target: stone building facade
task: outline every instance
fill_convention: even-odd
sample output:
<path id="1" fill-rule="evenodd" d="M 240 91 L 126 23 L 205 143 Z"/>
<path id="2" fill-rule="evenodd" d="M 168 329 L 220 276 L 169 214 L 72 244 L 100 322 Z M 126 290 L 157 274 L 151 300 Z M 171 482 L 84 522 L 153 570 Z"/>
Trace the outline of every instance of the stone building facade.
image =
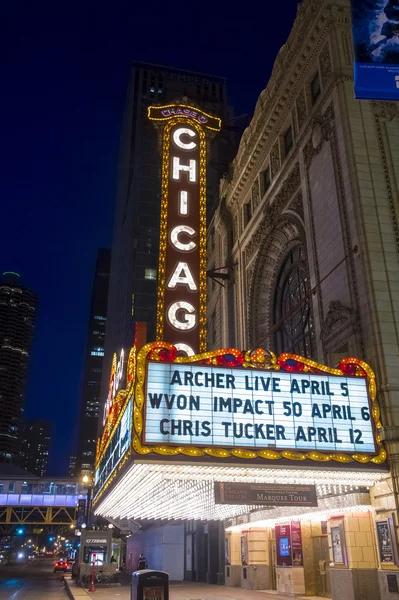
<path id="1" fill-rule="evenodd" d="M 365 360 L 376 373 L 383 428 L 380 432 L 389 456 L 390 475 L 370 491 L 375 518 L 394 513 L 396 529 L 399 495 L 399 185 L 399 105 L 387 102 L 358 101 L 354 98 L 350 0 L 302 0 L 289 38 L 278 54 L 269 82 L 260 95 L 251 124 L 243 135 L 238 153 L 220 189 L 220 204 L 209 229 L 208 266 L 210 270 L 222 267 L 229 276 L 223 287 L 212 281 L 208 285 L 208 347 L 266 348 L 278 353 L 285 351 L 308 356 L 324 364 L 334 365 L 344 356 L 355 356 Z M 388 588 L 383 567 L 374 542 L 374 553 L 354 548 L 349 557 L 347 574 L 331 569 L 332 597 L 353 598 L 362 585 L 353 573 L 356 569 L 373 571 L 383 599 Z M 363 582 L 372 583 L 370 574 Z"/>

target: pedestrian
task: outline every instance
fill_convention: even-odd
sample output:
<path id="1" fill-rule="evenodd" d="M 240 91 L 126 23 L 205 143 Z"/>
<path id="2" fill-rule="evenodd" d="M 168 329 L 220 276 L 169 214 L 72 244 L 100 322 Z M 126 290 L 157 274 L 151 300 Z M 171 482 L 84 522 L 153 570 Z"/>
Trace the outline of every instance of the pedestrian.
<path id="1" fill-rule="evenodd" d="M 141 553 L 139 558 L 137 566 L 137 570 L 141 570 L 149 568 L 148 567 L 147 561 L 144 555 L 144 554 Z"/>

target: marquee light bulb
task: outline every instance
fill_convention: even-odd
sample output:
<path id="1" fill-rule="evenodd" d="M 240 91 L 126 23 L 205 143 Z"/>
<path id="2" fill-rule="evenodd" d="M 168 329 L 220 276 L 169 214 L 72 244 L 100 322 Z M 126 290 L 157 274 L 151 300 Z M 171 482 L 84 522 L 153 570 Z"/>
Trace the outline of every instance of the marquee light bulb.
<path id="1" fill-rule="evenodd" d="M 192 150 L 197 147 L 197 142 L 192 142 L 186 143 L 181 140 L 181 135 L 187 135 L 191 138 L 196 137 L 196 132 L 188 128 L 177 128 L 173 133 L 173 141 L 177 147 L 186 150 Z"/>
<path id="2" fill-rule="evenodd" d="M 305 484 L 326 485 L 330 483 L 343 484 L 352 481 L 360 486 L 372 485 L 386 476 L 386 473 L 324 470 L 253 468 L 229 466 L 224 467 L 197 465 L 134 464 L 106 497 L 95 507 L 95 513 L 113 518 L 146 518 L 222 520 L 251 512 L 251 522 L 244 527 L 256 527 L 263 515 L 259 506 L 217 505 L 214 500 L 214 482 L 271 483 L 293 483 L 298 480 Z M 297 508 L 295 517 L 301 520 L 325 520 L 330 514 L 360 512 L 370 510 L 369 506 L 363 505 L 341 506 L 341 498 L 320 501 L 318 510 L 310 512 L 308 508 Z M 271 526 L 289 516 L 293 517 L 292 508 L 278 507 L 269 509 L 267 525 Z M 357 496 L 349 501 L 354 503 L 358 500 Z M 240 525 L 231 530 L 238 530 L 244 526 Z M 261 521 L 264 527 L 266 521 Z M 167 496 L 168 502 L 164 503 Z"/>
<path id="3" fill-rule="evenodd" d="M 187 216 L 188 214 L 188 192 L 183 190 L 179 192 L 179 215 L 183 216 Z"/>
<path id="4" fill-rule="evenodd" d="M 189 266 L 186 262 L 179 262 L 176 266 L 174 271 L 168 282 L 168 289 L 175 289 L 177 285 L 187 285 L 190 291 L 197 291 L 197 286 L 191 273 Z"/>
<path id="5" fill-rule="evenodd" d="M 196 182 L 196 159 L 190 159 L 188 165 L 184 165 L 180 164 L 180 157 L 173 157 L 172 162 L 172 179 L 176 180 L 180 180 L 180 171 L 188 172 L 189 176 L 189 182 L 194 183 Z"/>
<path id="6" fill-rule="evenodd" d="M 194 241 L 186 242 L 186 243 L 179 241 L 179 235 L 183 233 L 191 237 L 195 236 L 196 234 L 195 230 L 189 226 L 183 225 L 178 225 L 171 230 L 170 235 L 170 239 L 173 246 L 177 249 L 184 252 L 189 252 L 195 249 L 197 245 Z"/>
<path id="7" fill-rule="evenodd" d="M 194 350 L 188 344 L 182 343 L 175 343 L 174 345 L 178 351 L 185 352 L 187 356 L 194 356 L 195 354 Z"/>
<path id="8" fill-rule="evenodd" d="M 167 313 L 168 319 L 171 325 L 177 329 L 183 331 L 189 331 L 193 329 L 196 325 L 196 317 L 195 310 L 194 306 L 190 303 L 184 301 L 180 301 L 172 304 L 169 308 Z M 183 316 L 183 320 L 178 320 L 177 315 L 178 311 L 185 311 L 185 314 Z"/>

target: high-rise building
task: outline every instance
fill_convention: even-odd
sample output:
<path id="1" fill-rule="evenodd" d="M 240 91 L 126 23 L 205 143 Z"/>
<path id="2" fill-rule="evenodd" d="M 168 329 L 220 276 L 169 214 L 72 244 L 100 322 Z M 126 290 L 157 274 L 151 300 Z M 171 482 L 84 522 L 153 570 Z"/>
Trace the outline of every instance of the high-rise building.
<path id="1" fill-rule="evenodd" d="M 11 272 L 5 272 L 0 282 L 0 462 L 19 462 L 21 446 L 21 428 L 30 356 L 36 317 L 37 297 L 33 292 L 22 285 L 18 274 Z"/>
<path id="2" fill-rule="evenodd" d="M 29 472 L 37 475 L 41 477 L 46 475 L 48 470 L 48 466 L 51 436 L 51 423 L 46 420 L 28 420 L 25 424 L 22 441 L 21 466 Z"/>
<path id="3" fill-rule="evenodd" d="M 81 409 L 77 456 L 76 461 L 76 475 L 92 475 L 94 466 L 97 430 L 100 407 L 100 395 L 104 353 L 105 330 L 107 319 L 107 306 L 111 251 L 107 249 L 100 249 L 98 253 L 95 271 L 91 302 L 88 335 L 86 349 L 81 402 Z"/>
<path id="4" fill-rule="evenodd" d="M 68 473 L 70 477 L 75 477 L 76 475 L 76 459 L 77 459 L 76 455 L 71 455 L 69 458 Z"/>
<path id="5" fill-rule="evenodd" d="M 133 339 L 133 327 L 135 321 L 147 322 L 148 340 L 155 340 L 155 316 L 156 312 L 161 184 L 161 157 L 157 141 L 157 133 L 153 123 L 147 118 L 147 109 L 149 105 L 169 103 L 178 100 L 198 107 L 210 114 L 216 115 L 224 121 L 230 118 L 231 112 L 226 103 L 226 83 L 224 78 L 144 63 L 135 63 L 132 69 L 126 103 L 120 149 L 120 163 L 113 238 L 107 330 L 102 388 L 102 402 L 107 396 L 113 354 L 131 347 Z M 231 131 L 217 136 L 212 144 L 211 157 L 207 172 L 207 207 L 210 215 L 217 197 L 219 180 L 234 154 L 235 146 Z"/>

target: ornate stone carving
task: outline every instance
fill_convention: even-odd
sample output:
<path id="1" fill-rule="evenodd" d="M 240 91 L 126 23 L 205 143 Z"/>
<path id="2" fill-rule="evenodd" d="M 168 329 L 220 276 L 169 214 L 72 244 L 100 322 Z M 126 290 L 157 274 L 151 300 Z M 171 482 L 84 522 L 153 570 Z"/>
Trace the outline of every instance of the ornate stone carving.
<path id="1" fill-rule="evenodd" d="M 337 337 L 342 331 L 346 330 L 347 334 L 347 338 L 349 338 L 352 332 L 354 320 L 354 315 L 352 310 L 343 306 L 340 301 L 331 301 L 329 304 L 329 308 L 323 325 L 320 333 L 320 337 L 324 344 L 327 344 Z"/>
<path id="2" fill-rule="evenodd" d="M 309 167 L 313 159 L 320 151 L 324 141 L 330 139 L 332 131 L 334 115 L 334 110 L 332 102 L 323 114 L 318 113 L 312 121 L 312 134 L 304 149 L 305 166 Z"/>
<path id="3" fill-rule="evenodd" d="M 256 106 L 255 113 L 250 125 L 245 132 L 237 155 L 233 163 L 234 171 L 232 183 L 234 184 L 242 175 L 244 165 L 253 154 L 255 145 L 260 138 L 262 138 L 261 146 L 269 136 L 262 136 L 262 130 L 264 130 L 266 119 L 272 118 L 273 128 L 277 122 L 282 117 L 286 118 L 287 114 L 284 108 L 288 101 L 292 104 L 297 92 L 291 80 L 285 86 L 284 81 L 293 64 L 300 58 L 301 62 L 301 67 L 297 72 L 295 79 L 297 84 L 303 78 L 304 68 L 311 64 L 324 44 L 329 32 L 334 26 L 334 20 L 331 13 L 332 7 L 324 5 L 318 0 L 310 0 L 299 5 L 296 19 L 287 42 L 277 56 L 273 70 L 267 87 L 263 92 Z M 320 26 L 317 30 L 317 37 L 312 39 L 312 43 L 306 46 L 302 45 L 310 28 L 318 21 Z M 281 96 L 283 90 L 289 90 L 290 94 L 285 94 L 284 99 L 276 105 L 275 101 L 277 96 Z M 274 106 L 273 114 L 268 110 Z"/>
<path id="4" fill-rule="evenodd" d="M 295 142 L 298 136 L 298 127 L 297 122 L 296 111 L 294 110 L 292 114 L 292 123 L 294 136 L 294 140 Z"/>
<path id="5" fill-rule="evenodd" d="M 265 208 L 265 217 L 249 241 L 245 249 L 245 257 L 247 265 L 253 255 L 259 248 L 264 239 L 267 229 L 276 223 L 284 209 L 288 204 L 297 190 L 300 184 L 300 170 L 299 165 L 297 162 L 294 168 L 274 198 L 271 198 L 271 204 Z"/>
<path id="6" fill-rule="evenodd" d="M 240 234 L 239 223 L 239 211 L 237 211 L 234 216 L 233 219 L 233 235 L 235 240 L 237 240 L 238 239 Z"/>
<path id="7" fill-rule="evenodd" d="M 256 267 L 256 260 L 253 260 L 250 265 L 246 267 L 246 282 L 247 294 L 251 288 L 253 277 L 254 272 Z M 249 301 L 247 305 L 248 311 L 250 310 L 250 305 Z"/>
<path id="8" fill-rule="evenodd" d="M 399 227 L 397 209 L 397 199 L 394 193 L 391 180 L 390 172 L 386 155 L 384 140 L 380 118 L 375 114 L 375 119 L 378 141 L 379 148 L 382 160 L 383 169 L 391 217 L 392 227 L 395 238 L 396 250 L 399 256 Z M 393 113 L 393 109 L 387 106 L 384 113 L 390 115 Z M 386 104 L 395 104 L 393 103 L 372 103 L 377 105 Z M 375 109 L 383 111 L 382 107 L 378 106 Z M 388 120 L 392 120 L 388 117 L 383 117 Z M 396 106 L 395 111 L 396 113 Z"/>
<path id="9" fill-rule="evenodd" d="M 301 192 L 299 192 L 294 198 L 287 209 L 291 211 L 301 218 L 302 221 L 304 221 L 304 214 L 303 201 Z"/>
<path id="10" fill-rule="evenodd" d="M 399 114 L 398 107 L 396 102 L 372 101 L 373 112 L 375 116 L 390 121 L 394 119 Z"/>
<path id="11" fill-rule="evenodd" d="M 302 87 L 296 99 L 297 116 L 299 129 L 300 129 L 307 118 L 307 112 L 305 95 L 304 90 Z"/>
<path id="12" fill-rule="evenodd" d="M 225 235 L 222 240 L 222 254 L 221 259 L 223 264 L 226 264 L 228 261 L 228 237 L 229 236 Z"/>
<path id="13" fill-rule="evenodd" d="M 275 177 L 280 168 L 280 158 L 279 145 L 278 140 L 274 145 L 271 151 L 270 158 L 270 164 L 272 180 Z"/>
<path id="14" fill-rule="evenodd" d="M 332 68 L 330 51 L 329 46 L 327 42 L 321 52 L 319 57 L 319 61 L 321 74 L 321 79 L 324 87 L 326 83 L 330 77 L 332 73 Z"/>
<path id="15" fill-rule="evenodd" d="M 250 346 L 266 346 L 272 342 L 268 337 L 273 318 L 272 310 L 274 287 L 278 269 L 282 259 L 290 249 L 300 242 L 304 243 L 302 236 L 302 230 L 297 219 L 288 215 L 283 215 L 279 223 L 268 229 L 263 239 L 259 239 L 260 252 L 257 257 L 251 264 L 256 265 L 251 276 L 251 283 L 248 287 L 248 329 Z"/>

